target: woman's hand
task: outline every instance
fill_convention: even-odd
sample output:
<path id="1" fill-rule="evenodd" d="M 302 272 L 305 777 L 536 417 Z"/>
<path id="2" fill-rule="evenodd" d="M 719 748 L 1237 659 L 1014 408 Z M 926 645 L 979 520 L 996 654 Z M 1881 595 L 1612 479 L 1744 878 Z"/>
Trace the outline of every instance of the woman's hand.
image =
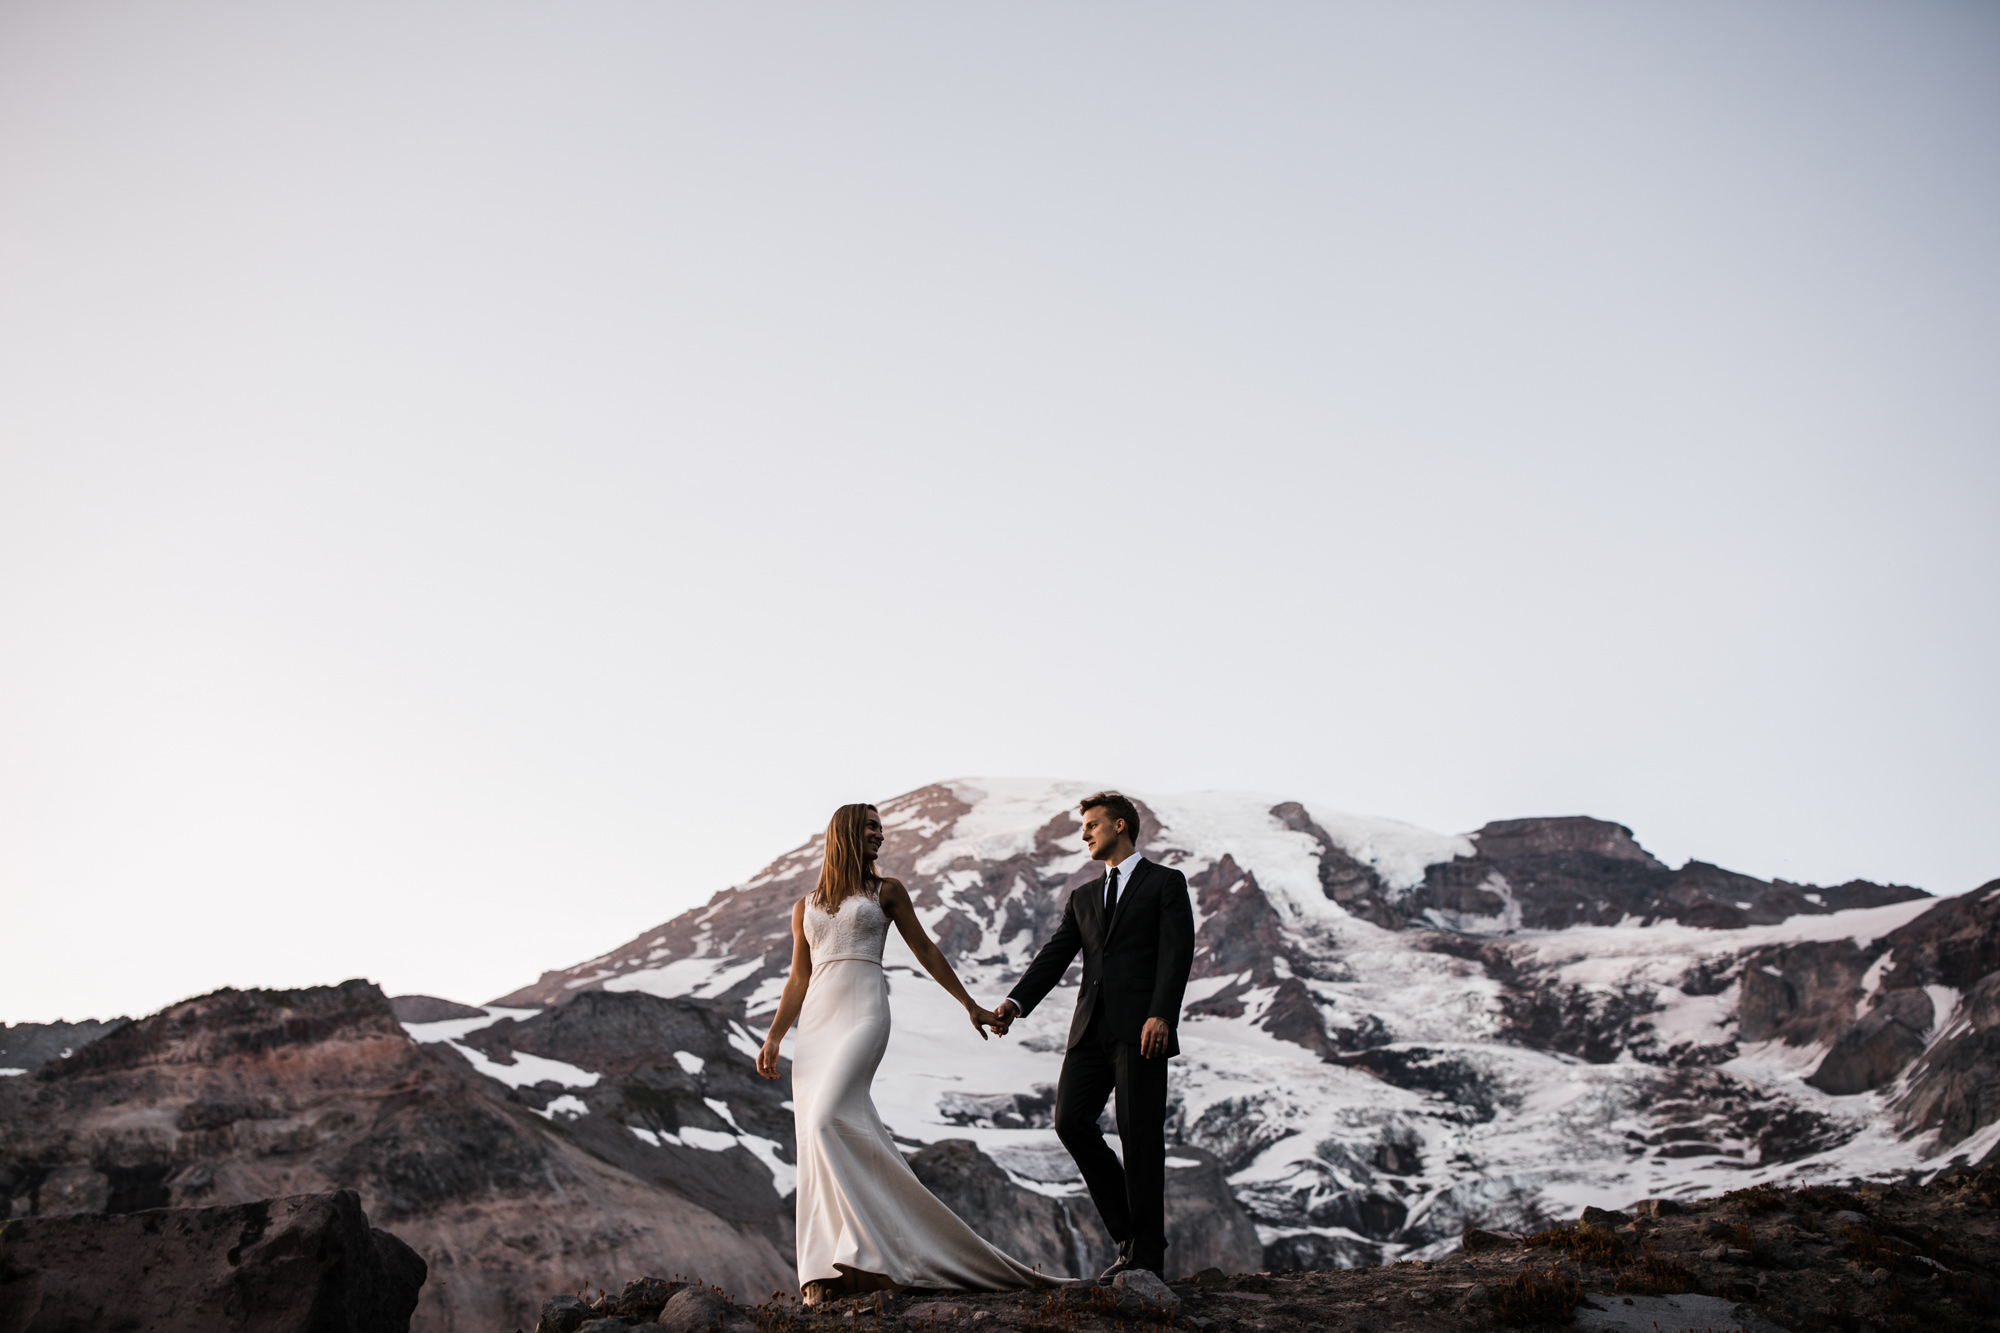
<path id="1" fill-rule="evenodd" d="M 779 1077 L 778 1061 L 780 1041 L 775 1038 L 768 1038 L 757 1055 L 756 1064 L 757 1072 L 766 1079 L 775 1079 Z"/>
<path id="2" fill-rule="evenodd" d="M 988 1039 L 986 1030 L 990 1027 L 997 1035 L 1005 1035 L 1007 1024 L 994 1012 L 981 1007 L 976 1004 L 971 1004 L 966 1008 L 971 1022 L 983 1041 Z"/>

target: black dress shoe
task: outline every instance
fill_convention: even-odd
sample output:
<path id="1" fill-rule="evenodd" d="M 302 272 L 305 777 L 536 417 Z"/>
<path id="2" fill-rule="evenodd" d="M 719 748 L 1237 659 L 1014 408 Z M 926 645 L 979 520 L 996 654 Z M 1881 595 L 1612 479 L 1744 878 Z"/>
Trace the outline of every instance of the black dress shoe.
<path id="1" fill-rule="evenodd" d="M 1098 1284 L 1108 1284 L 1120 1273 L 1126 1271 L 1134 1266 L 1132 1256 L 1132 1241 L 1127 1241 L 1118 1244 L 1116 1260 L 1097 1278 Z"/>

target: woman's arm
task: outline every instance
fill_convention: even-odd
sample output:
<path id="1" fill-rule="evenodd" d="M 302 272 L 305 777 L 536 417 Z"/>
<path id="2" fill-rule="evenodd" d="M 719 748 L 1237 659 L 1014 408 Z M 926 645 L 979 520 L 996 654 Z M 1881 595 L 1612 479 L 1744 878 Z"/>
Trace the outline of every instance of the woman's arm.
<path id="1" fill-rule="evenodd" d="M 805 901 L 802 897 L 795 905 L 792 915 L 793 946 L 791 968 L 777 1011 L 756 1061 L 757 1072 L 768 1080 L 779 1077 L 778 1060 L 781 1040 L 797 1019 L 810 983 L 812 968 L 810 951 L 803 932 Z"/>
<path id="2" fill-rule="evenodd" d="M 931 939 L 917 915 L 906 890 L 898 880 L 888 879 L 882 882 L 879 897 L 884 911 L 895 923 L 912 952 L 928 973 L 966 1009 L 973 1025 L 985 1041 L 988 1028 L 1004 1033 L 1004 1025 L 996 1015 L 978 1005 L 965 990 L 949 962 Z"/>

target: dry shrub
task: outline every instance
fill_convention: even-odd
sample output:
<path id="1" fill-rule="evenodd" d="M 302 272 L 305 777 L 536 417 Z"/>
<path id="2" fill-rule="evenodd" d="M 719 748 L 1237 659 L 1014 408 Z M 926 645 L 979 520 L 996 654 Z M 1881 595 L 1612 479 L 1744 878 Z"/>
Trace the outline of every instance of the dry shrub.
<path id="1" fill-rule="evenodd" d="M 1560 1251 L 1565 1257 L 1580 1262 L 1609 1266 L 1619 1262 L 1625 1257 L 1625 1247 L 1621 1239 L 1610 1231 L 1598 1228 L 1585 1228 L 1569 1224 L 1563 1224 L 1525 1237 L 1525 1244 L 1531 1247 L 1550 1248 Z"/>
<path id="2" fill-rule="evenodd" d="M 1059 1291 L 1051 1291 L 1023 1325 L 1023 1333 L 1074 1333 L 1078 1326 L 1077 1311 L 1066 1307 Z"/>
<path id="3" fill-rule="evenodd" d="M 1575 1307 L 1583 1298 L 1582 1288 L 1576 1279 L 1552 1266 L 1546 1269 L 1526 1268 L 1492 1293 L 1491 1308 L 1495 1318 L 1503 1325 L 1517 1326 L 1546 1322 L 1562 1323 L 1571 1321 Z"/>
<path id="4" fill-rule="evenodd" d="M 1615 1281 L 1615 1290 L 1642 1295 L 1659 1296 L 1701 1292 L 1701 1285 L 1696 1275 L 1678 1259 L 1660 1256 L 1651 1246 L 1647 1246 L 1634 1261 L 1620 1268 Z"/>

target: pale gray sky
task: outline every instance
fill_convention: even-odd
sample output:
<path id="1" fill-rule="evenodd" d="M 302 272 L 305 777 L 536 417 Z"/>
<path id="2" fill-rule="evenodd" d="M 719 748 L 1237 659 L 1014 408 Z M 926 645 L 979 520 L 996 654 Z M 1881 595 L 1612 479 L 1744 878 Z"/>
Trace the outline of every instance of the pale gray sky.
<path id="1" fill-rule="evenodd" d="M 822 825 L 832 806 L 962 774 L 1053 774 L 1152 791 L 1251 787 L 1453 831 L 1520 814 L 1589 813 L 1626 822 L 1660 855 L 1819 883 L 1866 876 L 1958 893 L 2000 874 L 2000 244 L 2000 6 L 1947 4 L 110 4 L 0 2 L 0 978 L 0 1020 L 141 1011 L 215 986 L 320 984 L 351 976 L 478 1001 L 617 944 L 746 874 Z"/>

